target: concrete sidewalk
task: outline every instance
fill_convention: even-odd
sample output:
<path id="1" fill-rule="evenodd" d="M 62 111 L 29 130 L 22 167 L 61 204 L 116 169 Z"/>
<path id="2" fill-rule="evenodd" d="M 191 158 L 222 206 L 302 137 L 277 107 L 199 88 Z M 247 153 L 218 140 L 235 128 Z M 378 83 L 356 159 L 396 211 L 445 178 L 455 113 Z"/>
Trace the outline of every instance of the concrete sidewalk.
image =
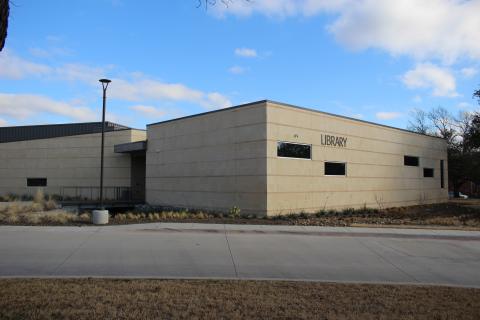
<path id="1" fill-rule="evenodd" d="M 294 226 L 152 223 L 120 226 L 90 227 L 38 227 L 0 226 L 0 277 L 115 277 L 275 279 L 354 282 L 434 284 L 480 287 L 480 231 L 468 231 L 411 229 L 310 227 Z"/>

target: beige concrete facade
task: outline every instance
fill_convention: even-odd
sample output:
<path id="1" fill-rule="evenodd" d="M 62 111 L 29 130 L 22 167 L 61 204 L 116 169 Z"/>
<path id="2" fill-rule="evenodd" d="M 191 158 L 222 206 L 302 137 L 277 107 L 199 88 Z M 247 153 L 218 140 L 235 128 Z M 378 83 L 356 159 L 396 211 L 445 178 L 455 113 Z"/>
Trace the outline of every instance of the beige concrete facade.
<path id="1" fill-rule="evenodd" d="M 239 207 L 243 213 L 270 215 L 317 211 L 323 209 L 402 206 L 447 201 L 448 195 L 447 145 L 444 140 L 399 129 L 269 101 L 262 101 L 149 125 L 146 131 L 128 129 L 106 132 L 105 155 L 105 185 L 107 199 L 109 187 L 132 187 L 131 193 L 152 205 L 227 211 L 233 207 Z M 78 189 L 86 188 L 85 198 L 92 197 L 92 189 L 99 186 L 100 148 L 100 132 L 52 138 L 0 143 L 0 194 L 34 194 L 38 187 L 27 187 L 27 178 L 47 178 L 47 186 L 42 189 L 49 194 L 78 195 Z M 280 141 L 309 146 L 311 155 L 306 159 L 277 156 L 277 146 Z M 345 175 L 325 175 L 326 162 L 346 163 Z M 147 137 L 149 142 L 138 149 L 130 145 L 124 146 L 115 152 L 114 146 L 137 141 L 144 141 Z M 405 155 L 418 157 L 418 166 L 406 166 L 403 159 Z M 424 168 L 433 169 L 433 177 L 424 177 Z M 443 189 L 440 182 L 441 160 L 444 168 Z"/>
<path id="2" fill-rule="evenodd" d="M 148 144 L 146 162 L 146 199 L 149 204 L 215 210 L 227 210 L 235 206 L 240 207 L 245 212 L 266 212 L 266 126 L 266 107 L 261 105 L 254 105 L 217 112 L 147 126 Z"/>
<path id="3" fill-rule="evenodd" d="M 146 199 L 149 204 L 225 211 L 237 205 L 243 212 L 264 215 L 284 214 L 304 211 L 311 212 L 323 209 L 338 209 L 350 207 L 389 207 L 446 201 L 448 197 L 448 180 L 446 144 L 443 140 L 398 129 L 268 101 L 261 102 L 156 124 L 148 125 L 148 146 L 146 164 Z M 291 142 L 311 145 L 311 160 L 277 157 L 277 142 Z M 346 176 L 328 176 L 324 174 L 325 161 L 346 162 Z M 345 146 L 334 146 L 322 144 L 324 135 L 339 137 L 345 140 Z M 404 165 L 404 155 L 419 157 L 419 166 L 413 167 Z M 423 177 L 423 167 L 434 169 L 434 178 Z M 444 160 L 444 188 L 440 184 L 440 160 Z"/>
<path id="4" fill-rule="evenodd" d="M 267 102 L 267 214 L 274 214 L 304 211 L 310 212 L 322 209 L 338 209 L 352 207 L 388 207 L 447 201 L 448 197 L 447 146 L 445 141 L 441 139 L 365 122 L 275 103 Z M 276 144 L 280 141 L 288 141 L 308 144 L 312 146 L 312 160 L 282 158 L 277 157 Z M 346 163 L 346 176 L 325 176 L 324 171 L 324 161 L 341 162 Z M 322 145 L 322 136 L 328 135 L 347 138 L 345 147 Z M 419 157 L 419 167 L 404 165 L 404 155 Z M 423 167 L 434 168 L 434 178 L 423 177 Z M 440 175 L 440 160 L 444 160 L 444 188 L 441 188 Z"/>
<path id="5" fill-rule="evenodd" d="M 67 196 L 72 196 L 76 192 L 75 187 L 84 187 L 85 197 L 90 197 L 92 192 L 90 188 L 99 186 L 100 166 L 100 153 L 101 133 L 66 136 L 53 138 L 0 143 L 0 194 L 12 193 L 18 195 L 28 194 L 33 195 L 39 187 L 27 187 L 27 178 L 47 178 L 47 187 L 42 187 L 45 193 L 58 195 L 65 191 Z M 129 154 L 114 153 L 114 145 L 142 140 L 146 139 L 146 132 L 141 130 L 129 129 L 125 130 L 105 132 L 105 157 L 104 186 L 109 187 L 131 187 L 131 158 Z M 93 189 L 94 193 L 99 191 Z"/>

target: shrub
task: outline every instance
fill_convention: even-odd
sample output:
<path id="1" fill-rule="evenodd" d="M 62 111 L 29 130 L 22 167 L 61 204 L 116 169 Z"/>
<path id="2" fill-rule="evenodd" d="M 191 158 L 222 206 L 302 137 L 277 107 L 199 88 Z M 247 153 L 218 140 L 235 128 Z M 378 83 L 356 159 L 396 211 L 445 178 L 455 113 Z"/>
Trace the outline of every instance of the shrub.
<path id="1" fill-rule="evenodd" d="M 125 221 L 127 217 L 126 216 L 125 214 L 118 214 L 114 215 L 113 219 L 116 221 L 121 221 L 119 222 Z"/>
<path id="2" fill-rule="evenodd" d="M 24 195 L 21 195 L 19 199 L 22 201 L 33 201 L 33 197 L 32 196 L 27 194 L 22 194 Z M 18 200 L 18 197 L 15 198 Z"/>
<path id="3" fill-rule="evenodd" d="M 138 219 L 137 215 L 131 212 L 129 212 L 126 214 L 126 218 L 129 220 L 136 220 Z"/>
<path id="4" fill-rule="evenodd" d="M 52 196 L 49 196 L 47 201 L 44 204 L 44 209 L 47 210 L 51 210 L 59 208 L 56 202 Z"/>
<path id="5" fill-rule="evenodd" d="M 27 214 L 23 216 L 23 220 L 28 224 L 39 224 L 41 220 L 39 215 L 37 214 Z"/>
<path id="6" fill-rule="evenodd" d="M 322 209 L 322 210 L 317 211 L 315 214 L 317 217 L 321 217 L 326 215 L 327 213 L 327 211 L 326 211 Z"/>
<path id="7" fill-rule="evenodd" d="M 59 212 L 57 213 L 47 214 L 41 217 L 41 221 L 46 223 L 50 223 L 65 224 L 72 221 L 76 220 L 76 216 L 74 214 L 63 212 Z"/>
<path id="8" fill-rule="evenodd" d="M 344 215 L 353 215 L 355 213 L 355 209 L 353 208 L 347 208 L 343 210 L 342 213 Z"/>
<path id="9" fill-rule="evenodd" d="M 87 222 L 91 220 L 91 218 L 90 214 L 86 213 L 82 213 L 84 214 L 80 214 L 77 218 L 77 220 L 83 222 Z"/>
<path id="10" fill-rule="evenodd" d="M 15 214 L 11 215 L 6 215 L 4 219 L 3 220 L 4 222 L 12 224 L 17 223 L 19 221 L 19 217 Z"/>
<path id="11" fill-rule="evenodd" d="M 217 211 L 215 212 L 213 212 L 211 213 L 212 217 L 216 218 L 220 218 L 220 219 L 224 218 L 224 213 Z"/>
<path id="12" fill-rule="evenodd" d="M 178 214 L 179 219 L 186 219 L 190 216 L 184 211 L 180 212 Z"/>
<path id="13" fill-rule="evenodd" d="M 32 203 L 32 204 L 26 207 L 24 207 L 24 212 L 29 212 L 27 211 L 34 212 L 39 212 L 44 211 L 44 204 L 35 202 Z"/>
<path id="14" fill-rule="evenodd" d="M 44 189 L 38 188 L 34 196 L 33 201 L 34 203 L 41 204 L 43 206 L 45 203 L 45 198 L 43 190 Z"/>
<path id="15" fill-rule="evenodd" d="M 241 214 L 241 209 L 238 207 L 237 206 L 233 206 L 229 211 L 229 216 L 230 216 L 234 218 L 239 218 Z"/>
<path id="16" fill-rule="evenodd" d="M 14 202 L 9 205 L 8 206 L 5 210 L 5 211 L 7 214 L 8 215 L 15 215 L 21 212 L 23 208 L 18 203 Z"/>
<path id="17" fill-rule="evenodd" d="M 309 216 L 306 212 L 302 211 L 298 214 L 298 218 L 303 219 L 307 219 Z"/>

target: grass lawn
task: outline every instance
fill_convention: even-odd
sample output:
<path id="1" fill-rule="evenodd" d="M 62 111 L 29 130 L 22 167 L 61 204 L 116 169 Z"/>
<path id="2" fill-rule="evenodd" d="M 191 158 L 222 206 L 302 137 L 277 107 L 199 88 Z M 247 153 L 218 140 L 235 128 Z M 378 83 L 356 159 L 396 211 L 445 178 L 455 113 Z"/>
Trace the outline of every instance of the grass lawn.
<path id="1" fill-rule="evenodd" d="M 174 318 L 193 319 L 266 319 L 276 318 L 301 319 L 480 319 L 480 289 L 426 286 L 347 284 L 271 281 L 177 280 L 121 280 L 99 279 L 9 279 L 0 281 L 0 319 L 170 319 Z"/>

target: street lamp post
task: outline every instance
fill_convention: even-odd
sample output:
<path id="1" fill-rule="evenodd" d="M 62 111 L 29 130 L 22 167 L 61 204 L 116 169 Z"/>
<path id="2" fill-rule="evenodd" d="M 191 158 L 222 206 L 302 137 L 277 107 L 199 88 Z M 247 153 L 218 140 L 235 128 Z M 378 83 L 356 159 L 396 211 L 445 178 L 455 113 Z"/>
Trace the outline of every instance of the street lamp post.
<path id="1" fill-rule="evenodd" d="M 104 146 L 105 124 L 106 102 L 106 93 L 109 83 L 112 81 L 108 79 L 101 79 L 98 81 L 102 84 L 103 94 L 103 101 L 102 120 L 102 124 L 101 147 L 101 157 L 100 180 L 100 206 L 99 210 L 94 210 L 92 214 L 94 224 L 104 224 L 108 223 L 108 210 L 105 210 L 104 204 L 103 193 L 103 185 L 104 163 Z"/>

